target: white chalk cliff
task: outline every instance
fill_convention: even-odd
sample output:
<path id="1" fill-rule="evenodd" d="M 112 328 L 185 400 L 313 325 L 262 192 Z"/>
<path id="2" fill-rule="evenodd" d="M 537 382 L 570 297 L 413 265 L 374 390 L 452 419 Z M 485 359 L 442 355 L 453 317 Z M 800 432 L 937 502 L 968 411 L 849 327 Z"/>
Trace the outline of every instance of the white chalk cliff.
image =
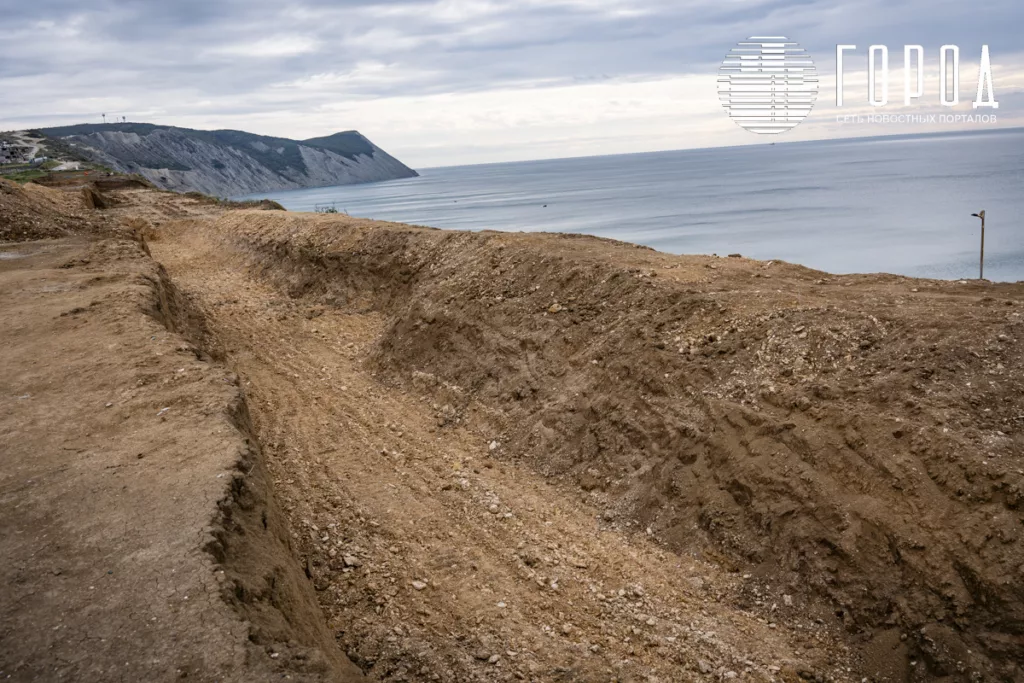
<path id="1" fill-rule="evenodd" d="M 42 130 L 45 135 L 64 139 L 96 162 L 120 172 L 141 174 L 160 188 L 177 191 L 198 191 L 210 195 L 226 197 L 278 190 L 371 182 L 417 176 L 416 172 L 382 150 L 355 130 L 326 137 L 300 141 L 255 135 L 238 131 L 204 131 L 148 124 L 124 123 L 115 124 L 70 126 Z"/>

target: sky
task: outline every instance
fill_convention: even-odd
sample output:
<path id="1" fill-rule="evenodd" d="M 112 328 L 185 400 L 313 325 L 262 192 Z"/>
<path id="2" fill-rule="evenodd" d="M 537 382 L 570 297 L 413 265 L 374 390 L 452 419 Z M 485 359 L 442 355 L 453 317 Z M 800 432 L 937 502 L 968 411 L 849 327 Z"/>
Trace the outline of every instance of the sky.
<path id="1" fill-rule="evenodd" d="M 299 140 L 355 128 L 413 168 L 829 138 L 1024 126 L 1024 4 L 1019 0 L 911 0 L 895 3 L 890 0 L 518 0 L 512 3 L 489 0 L 180 0 L 156 2 L 139 0 L 0 0 L 0 130 L 100 121 L 102 116 L 205 129 L 229 128 Z M 822 83 L 813 113 L 799 127 L 780 136 L 755 135 L 736 126 L 721 106 L 717 91 L 718 67 L 738 41 L 759 35 L 786 36 L 810 52 Z M 868 45 L 888 45 L 890 104 L 876 108 L 867 104 Z M 939 106 L 939 48 L 946 43 L 960 46 L 960 106 Z M 903 45 L 916 43 L 925 47 L 925 95 L 909 107 L 903 105 Z M 996 122 L 919 123 L 837 120 L 838 115 L 996 114 Z M 982 44 L 989 46 L 997 110 L 972 108 Z M 844 108 L 835 105 L 835 45 L 857 45 L 844 59 Z"/>

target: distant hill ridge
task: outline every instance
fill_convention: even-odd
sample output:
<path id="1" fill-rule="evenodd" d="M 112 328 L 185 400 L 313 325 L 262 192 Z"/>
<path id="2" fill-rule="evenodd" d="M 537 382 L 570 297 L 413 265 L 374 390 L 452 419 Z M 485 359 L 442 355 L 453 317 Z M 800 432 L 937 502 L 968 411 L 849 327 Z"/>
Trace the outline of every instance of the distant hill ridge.
<path id="1" fill-rule="evenodd" d="M 328 136 L 299 141 L 232 130 L 200 130 L 146 123 L 111 123 L 107 124 L 84 124 L 40 129 L 44 135 L 66 141 L 92 160 L 121 172 L 141 174 L 161 188 L 179 191 L 198 191 L 218 196 L 233 196 L 277 190 L 371 182 L 417 176 L 416 172 L 382 150 L 357 131 L 345 131 Z"/>

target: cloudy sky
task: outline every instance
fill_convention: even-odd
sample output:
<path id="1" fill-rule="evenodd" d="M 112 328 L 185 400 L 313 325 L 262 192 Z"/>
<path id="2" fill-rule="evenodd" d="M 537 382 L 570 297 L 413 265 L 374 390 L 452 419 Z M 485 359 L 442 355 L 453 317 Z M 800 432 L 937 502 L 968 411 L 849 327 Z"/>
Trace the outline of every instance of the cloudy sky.
<path id="1" fill-rule="evenodd" d="M 996 113 L 999 127 L 1024 125 L 1024 5 L 1020 0 L 907 0 L 645 0 L 349 0 L 181 0 L 154 2 L 143 0 L 0 0 L 0 130 L 93 121 L 107 115 L 198 128 L 231 128 L 300 139 L 355 128 L 409 164 L 418 167 L 767 142 L 766 138 L 741 130 L 728 119 L 717 98 L 717 69 L 732 45 L 752 35 L 786 35 L 810 51 L 821 75 L 821 95 L 811 117 L 779 141 L 975 128 L 979 125 L 838 123 L 834 95 L 836 43 L 857 44 L 858 50 L 846 56 L 846 104 L 841 113 L 950 113 L 938 105 L 938 50 L 943 43 L 961 46 L 961 114 Z M 872 111 L 866 101 L 867 47 L 883 43 L 890 49 L 890 106 Z M 911 108 L 902 107 L 903 44 L 920 44 L 926 48 L 925 97 Z M 972 110 L 982 43 L 990 46 L 998 110 Z"/>

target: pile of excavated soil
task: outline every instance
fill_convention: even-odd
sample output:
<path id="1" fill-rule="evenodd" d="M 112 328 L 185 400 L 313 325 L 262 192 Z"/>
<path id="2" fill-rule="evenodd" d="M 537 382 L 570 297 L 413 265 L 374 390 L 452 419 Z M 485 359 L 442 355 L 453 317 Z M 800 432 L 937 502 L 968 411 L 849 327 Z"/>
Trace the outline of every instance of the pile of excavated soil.
<path id="1" fill-rule="evenodd" d="M 0 178 L 0 242 L 13 242 L 81 235 L 107 236 L 140 234 L 139 225 L 192 216 L 206 218 L 237 206 L 231 203 L 220 205 L 206 197 L 202 200 L 150 189 L 130 178 L 114 177 L 81 183 L 61 188 L 29 183 L 21 185 Z M 114 214 L 107 211 L 123 202 L 129 205 L 126 211 Z M 251 203 L 264 209 L 275 207 L 265 201 Z"/>
<path id="2" fill-rule="evenodd" d="M 578 236 L 449 232 L 346 218 L 248 212 L 225 215 L 216 226 L 221 248 L 239 254 L 266 280 L 295 300 L 346 310 L 374 310 L 386 319 L 366 362 L 389 386 L 420 396 L 431 405 L 439 433 L 471 425 L 492 443 L 489 455 L 504 463 L 522 464 L 576 490 L 580 500 L 603 510 L 611 528 L 640 529 L 681 556 L 703 558 L 751 575 L 751 587 L 736 600 L 740 608 L 770 607 L 780 620 L 810 615 L 842 629 L 859 656 L 859 671 L 878 680 L 985 679 L 1020 680 L 1024 675 L 1024 584 L 1022 420 L 1022 285 L 918 280 L 888 275 L 834 276 L 783 263 L 709 257 L 676 257 L 605 240 Z"/>
<path id="3" fill-rule="evenodd" d="M 91 211 L 94 206 L 87 206 L 82 195 L 63 192 L 30 183 L 23 186 L 0 178 L 0 241 L 19 241 L 67 236 L 71 234 L 93 232 L 98 230 L 103 221 Z"/>

